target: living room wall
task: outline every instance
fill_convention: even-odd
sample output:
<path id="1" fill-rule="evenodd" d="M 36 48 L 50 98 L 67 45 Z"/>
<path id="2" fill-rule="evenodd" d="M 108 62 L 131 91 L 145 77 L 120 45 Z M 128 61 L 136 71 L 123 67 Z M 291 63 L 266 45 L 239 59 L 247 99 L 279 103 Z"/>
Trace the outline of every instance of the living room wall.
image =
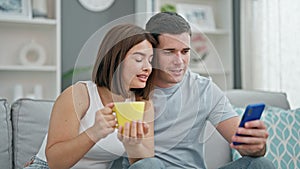
<path id="1" fill-rule="evenodd" d="M 62 75 L 71 70 L 72 70 L 76 62 L 79 53 L 82 47 L 91 35 L 104 25 L 120 17 L 134 13 L 135 5 L 134 0 L 116 0 L 110 8 L 104 11 L 100 12 L 95 12 L 89 11 L 82 6 L 77 0 L 63 0 L 62 3 Z M 62 91 L 67 87 L 72 84 L 72 78 L 63 78 L 65 76 L 62 76 Z"/>

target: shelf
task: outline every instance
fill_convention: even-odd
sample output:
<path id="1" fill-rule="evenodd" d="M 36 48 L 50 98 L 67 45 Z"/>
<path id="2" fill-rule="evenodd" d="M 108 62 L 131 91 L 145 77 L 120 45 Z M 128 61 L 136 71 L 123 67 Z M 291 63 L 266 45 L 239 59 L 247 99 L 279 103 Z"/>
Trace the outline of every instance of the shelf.
<path id="1" fill-rule="evenodd" d="M 49 0 L 47 3 L 47 15 L 49 18 L 26 16 L 0 16 L 0 79 L 2 79 L 0 82 L 0 97 L 4 97 L 8 99 L 9 102 L 13 101 L 14 87 L 16 85 L 22 85 L 24 90 L 24 96 L 32 93 L 32 89 L 36 84 L 40 84 L 43 89 L 43 99 L 55 99 L 61 92 L 61 0 Z M 29 45 L 31 41 L 34 41 L 41 46 L 44 50 L 46 58 L 44 64 L 30 65 L 21 64 L 20 55 L 22 49 L 27 49 L 26 54 L 31 57 L 32 54 L 33 59 L 39 55 L 39 48 Z"/>
<path id="2" fill-rule="evenodd" d="M 13 65 L 9 66 L 0 66 L 0 71 L 54 71 L 52 72 L 56 71 L 56 66 L 30 66 Z"/>
<path id="3" fill-rule="evenodd" d="M 30 19 L 28 18 L 0 18 L 0 22 L 10 23 L 17 24 L 29 24 L 46 25 L 56 25 L 56 23 L 57 23 L 55 19 L 51 19 L 37 18 Z"/>

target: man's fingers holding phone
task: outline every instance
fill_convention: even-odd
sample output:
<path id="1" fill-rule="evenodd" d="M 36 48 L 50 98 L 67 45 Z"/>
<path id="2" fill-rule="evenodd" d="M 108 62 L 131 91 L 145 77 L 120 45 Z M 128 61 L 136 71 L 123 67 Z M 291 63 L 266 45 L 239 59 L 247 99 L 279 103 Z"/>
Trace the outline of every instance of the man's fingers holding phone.
<path id="1" fill-rule="evenodd" d="M 248 131 L 246 132 L 242 133 L 245 134 L 245 135 L 241 136 L 235 135 L 232 137 L 232 141 L 235 142 L 241 143 L 244 144 L 258 144 L 265 143 L 267 139 L 268 135 L 264 134 L 266 133 L 262 131 L 251 131 L 251 132 Z M 248 134 L 249 133 L 255 133 L 255 134 L 252 135 Z M 247 136 L 246 134 L 244 133 L 247 133 Z M 255 132 L 257 132 L 256 134 Z"/>
<path id="2" fill-rule="evenodd" d="M 252 120 L 254 121 L 250 121 L 246 122 L 244 127 L 247 128 L 253 128 L 262 129 L 266 129 L 267 128 L 263 121 L 261 120 Z"/>
<path id="3" fill-rule="evenodd" d="M 237 133 L 238 135 L 242 135 L 239 137 L 243 137 L 247 136 L 250 137 L 254 137 L 267 138 L 268 136 L 268 132 L 267 134 L 266 130 L 262 129 L 252 129 L 242 128 L 238 128 Z"/>

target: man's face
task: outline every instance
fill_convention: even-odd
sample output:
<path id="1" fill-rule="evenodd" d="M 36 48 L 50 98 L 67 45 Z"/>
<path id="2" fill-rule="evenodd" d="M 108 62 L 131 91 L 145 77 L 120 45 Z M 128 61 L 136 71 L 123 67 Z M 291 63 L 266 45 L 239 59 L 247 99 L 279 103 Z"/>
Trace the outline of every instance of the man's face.
<path id="1" fill-rule="evenodd" d="M 189 64 L 190 58 L 190 35 L 187 33 L 180 34 L 163 34 L 159 36 L 159 44 L 157 47 L 157 55 L 154 57 L 157 57 L 157 62 L 155 66 L 159 71 L 155 80 L 155 85 L 163 88 L 170 87 L 174 85 L 182 80 L 187 69 Z"/>

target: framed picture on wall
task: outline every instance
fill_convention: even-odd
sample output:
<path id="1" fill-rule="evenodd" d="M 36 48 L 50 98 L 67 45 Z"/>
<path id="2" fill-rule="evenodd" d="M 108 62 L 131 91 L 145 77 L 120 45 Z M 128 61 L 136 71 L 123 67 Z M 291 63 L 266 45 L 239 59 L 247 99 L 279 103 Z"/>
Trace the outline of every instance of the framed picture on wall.
<path id="1" fill-rule="evenodd" d="M 176 7 L 177 13 L 178 13 L 183 16 L 186 20 L 192 24 L 192 27 L 195 26 L 201 30 L 209 30 L 216 29 L 214 17 L 212 7 L 207 5 L 186 4 L 177 4 Z"/>
<path id="2" fill-rule="evenodd" d="M 31 18 L 31 0 L 0 0 L 0 18 L 5 19 L 22 18 Z"/>

